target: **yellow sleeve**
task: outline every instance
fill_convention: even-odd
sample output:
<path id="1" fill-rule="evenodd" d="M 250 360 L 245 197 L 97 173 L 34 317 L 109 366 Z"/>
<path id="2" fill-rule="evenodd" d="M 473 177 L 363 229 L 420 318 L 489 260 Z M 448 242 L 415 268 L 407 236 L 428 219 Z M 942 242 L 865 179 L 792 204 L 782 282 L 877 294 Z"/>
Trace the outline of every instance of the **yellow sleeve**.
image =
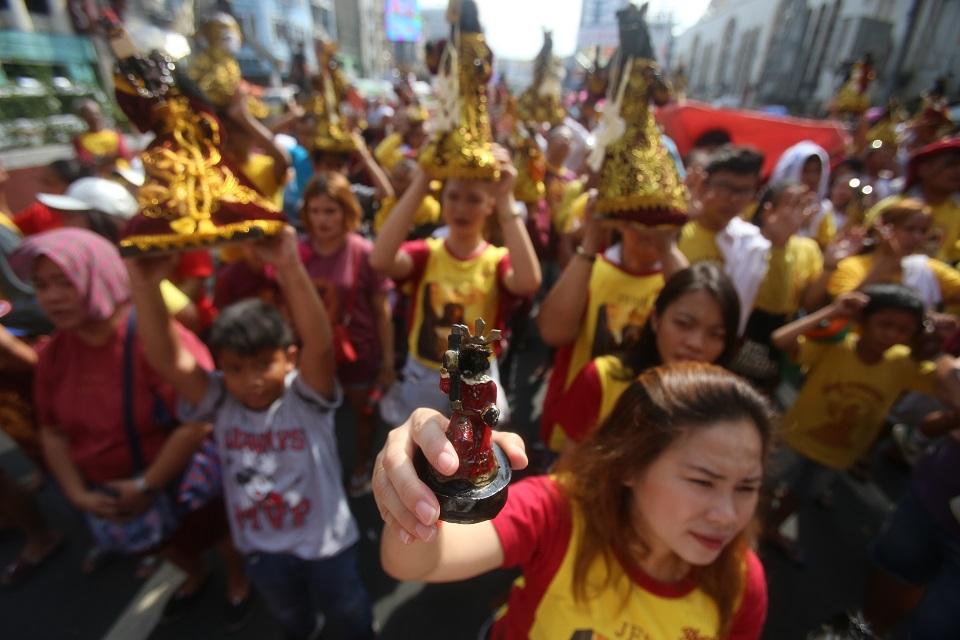
<path id="1" fill-rule="evenodd" d="M 5 227 L 11 231 L 16 234 L 17 237 L 22 237 L 22 232 L 8 215 L 4 213 L 0 212 L 0 226 Z"/>
<path id="2" fill-rule="evenodd" d="M 908 358 L 905 361 L 907 365 L 904 378 L 906 388 L 916 392 L 933 395 L 936 391 L 938 381 L 936 368 L 936 364 L 931 361 L 918 361 Z"/>
<path id="3" fill-rule="evenodd" d="M 678 241 L 678 247 L 691 263 L 710 261 L 723 262 L 723 257 L 715 241 L 715 235 L 703 228 L 695 222 L 691 221 L 685 224 L 681 231 L 680 237 Z"/>
<path id="4" fill-rule="evenodd" d="M 396 198 L 387 196 L 383 199 L 380 206 L 376 211 L 373 222 L 373 232 L 378 235 L 389 216 L 396 202 Z"/>
<path id="5" fill-rule="evenodd" d="M 441 215 L 441 210 L 440 203 L 431 195 L 426 195 L 421 202 L 414 219 L 415 226 L 417 226 L 440 223 Z"/>
<path id="6" fill-rule="evenodd" d="M 164 280 L 160 285 L 161 294 L 167 309 L 170 314 L 175 316 L 186 308 L 191 302 L 188 296 L 185 294 L 170 281 Z"/>
<path id="7" fill-rule="evenodd" d="M 854 256 L 843 260 L 839 263 L 835 272 L 830 276 L 827 286 L 827 291 L 832 297 L 836 297 L 844 293 L 856 290 L 863 281 L 867 274 L 865 263 Z"/>
<path id="8" fill-rule="evenodd" d="M 942 297 L 946 303 L 951 304 L 960 303 L 960 272 L 939 260 L 931 258 L 929 261 L 929 265 L 940 287 Z"/>
<path id="9" fill-rule="evenodd" d="M 390 171 L 394 168 L 401 158 L 401 154 L 399 152 L 399 148 L 402 143 L 402 135 L 395 133 L 386 137 L 376 148 L 374 152 L 374 156 L 377 161 L 385 170 Z"/>
<path id="10" fill-rule="evenodd" d="M 797 344 L 797 351 L 793 361 L 798 365 L 805 368 L 810 368 L 820 361 L 829 350 L 836 345 L 829 343 L 820 342 L 808 339 L 804 336 L 799 336 Z"/>
<path id="11" fill-rule="evenodd" d="M 771 250 L 766 274 L 758 291 L 755 304 L 756 308 L 760 309 L 769 313 L 780 314 L 789 312 L 791 305 L 791 262 L 788 258 L 786 247 L 778 247 Z"/>
<path id="12" fill-rule="evenodd" d="M 836 222 L 833 210 L 831 209 L 825 213 L 821 219 L 816 232 L 816 241 L 821 248 L 826 247 L 835 237 L 837 233 Z"/>

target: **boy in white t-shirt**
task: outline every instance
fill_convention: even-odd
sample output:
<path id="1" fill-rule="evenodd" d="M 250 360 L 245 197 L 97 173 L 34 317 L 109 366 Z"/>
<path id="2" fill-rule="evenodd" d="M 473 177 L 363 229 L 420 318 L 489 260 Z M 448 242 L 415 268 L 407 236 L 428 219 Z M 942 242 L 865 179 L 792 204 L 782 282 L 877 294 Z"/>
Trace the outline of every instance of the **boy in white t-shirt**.
<path id="1" fill-rule="evenodd" d="M 210 345 L 219 366 L 216 372 L 205 372 L 180 344 L 158 292 L 168 262 L 160 258 L 128 262 L 142 343 L 152 366 L 175 387 L 181 399 L 181 418 L 193 421 L 212 421 L 222 461 L 224 491 L 234 544 L 246 555 L 247 575 L 292 638 L 308 638 L 315 630 L 317 609 L 342 623 L 350 638 L 374 638 L 370 602 L 357 570 L 357 528 L 343 492 L 332 414 L 342 399 L 335 377 L 330 325 L 323 306 L 299 258 L 294 230 L 288 226 L 280 236 L 255 245 L 257 256 L 274 268 L 302 344 L 299 365 L 292 332 L 277 309 L 257 299 L 242 301 L 223 310 L 211 329 Z"/>

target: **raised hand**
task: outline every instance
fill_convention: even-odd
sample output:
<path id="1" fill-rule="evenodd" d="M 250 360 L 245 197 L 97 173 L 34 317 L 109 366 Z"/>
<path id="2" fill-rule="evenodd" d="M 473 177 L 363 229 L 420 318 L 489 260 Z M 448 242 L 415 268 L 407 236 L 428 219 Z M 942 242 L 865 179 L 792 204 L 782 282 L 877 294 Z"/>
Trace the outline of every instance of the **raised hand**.
<path id="1" fill-rule="evenodd" d="M 496 194 L 499 201 L 503 201 L 512 200 L 513 194 L 518 172 L 512 161 L 510 153 L 506 148 L 495 144 L 493 147 L 494 156 L 498 164 L 500 172 L 500 177 L 496 187 Z"/>
<path id="2" fill-rule="evenodd" d="M 857 291 L 852 291 L 841 295 L 831 304 L 831 317 L 840 317 L 851 318 L 856 317 L 869 302 L 869 297 L 864 293 Z"/>
<path id="3" fill-rule="evenodd" d="M 292 226 L 286 225 L 279 234 L 256 241 L 251 247 L 252 252 L 257 259 L 273 266 L 279 270 L 296 264 L 299 260 L 296 233 Z"/>
<path id="4" fill-rule="evenodd" d="M 383 448 L 376 458 L 372 482 L 374 495 L 378 509 L 385 522 L 396 525 L 403 542 L 408 544 L 415 539 L 429 541 L 435 536 L 439 509 L 438 501 L 427 485 L 421 482 L 414 467 L 413 458 L 417 448 L 422 450 L 428 462 L 442 474 L 451 475 L 456 472 L 459 462 L 455 450 L 446 436 L 447 418 L 437 411 L 429 409 L 415 410 L 405 423 L 391 431 Z M 493 440 L 504 450 L 514 470 L 524 468 L 527 462 L 523 441 L 517 434 L 493 431 Z"/>
<path id="5" fill-rule="evenodd" d="M 163 255 L 148 255 L 128 258 L 124 261 L 132 284 L 137 285 L 157 286 L 164 280 L 169 279 L 175 271 L 180 259 L 179 254 L 167 254 Z"/>
<path id="6" fill-rule="evenodd" d="M 853 227 L 840 233 L 828 244 L 823 253 L 824 263 L 824 268 L 829 271 L 835 270 L 840 261 L 857 254 L 863 249 L 866 237 L 866 231 L 860 227 Z"/>

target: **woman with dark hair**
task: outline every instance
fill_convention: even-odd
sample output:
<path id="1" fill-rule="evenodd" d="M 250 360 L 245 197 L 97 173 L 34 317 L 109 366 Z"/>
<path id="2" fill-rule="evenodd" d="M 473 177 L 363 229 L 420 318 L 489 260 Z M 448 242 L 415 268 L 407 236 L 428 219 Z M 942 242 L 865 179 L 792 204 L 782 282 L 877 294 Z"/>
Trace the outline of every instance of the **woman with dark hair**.
<path id="1" fill-rule="evenodd" d="M 728 364 L 735 352 L 740 309 L 737 294 L 728 278 L 716 264 L 700 263 L 678 272 L 668 280 L 656 300 L 652 312 L 643 326 L 635 347 L 619 353 L 595 358 L 583 368 L 552 411 L 570 441 L 579 442 L 611 413 L 618 399 L 636 376 L 653 367 L 683 361 Z"/>
<path id="2" fill-rule="evenodd" d="M 561 459 L 556 475 L 525 478 L 512 486 L 505 507 L 493 520 L 473 525 L 437 524 L 439 508 L 432 492 L 417 479 L 412 460 L 417 447 L 440 473 L 453 474 L 458 461 L 445 435 L 446 419 L 435 411 L 419 410 L 390 434 L 376 465 L 374 486 L 378 507 L 386 519 L 380 558 L 387 573 L 399 579 L 438 582 L 463 580 L 497 568 L 519 567 L 523 574 L 514 584 L 505 613 L 494 622 L 491 638 L 654 637 L 658 638 L 703 637 L 742 640 L 760 638 L 768 601 L 763 569 L 751 547 L 751 528 L 772 431 L 771 406 L 745 381 L 712 364 L 684 363 L 646 371 L 625 390 L 609 419 Z M 495 439 L 504 447 L 514 467 L 524 467 L 526 459 L 519 435 L 496 432 Z"/>
<path id="3" fill-rule="evenodd" d="M 394 376 L 392 319 L 387 295 L 391 282 L 373 270 L 369 263 L 372 244 L 356 232 L 361 220 L 361 208 L 346 178 L 341 173 L 321 171 L 305 187 L 300 218 L 307 236 L 300 244 L 300 256 L 323 301 L 335 327 L 337 374 L 357 421 L 357 447 L 354 468 L 348 488 L 351 495 L 360 495 L 369 491 L 375 424 L 375 392 L 381 393 L 392 385 Z"/>

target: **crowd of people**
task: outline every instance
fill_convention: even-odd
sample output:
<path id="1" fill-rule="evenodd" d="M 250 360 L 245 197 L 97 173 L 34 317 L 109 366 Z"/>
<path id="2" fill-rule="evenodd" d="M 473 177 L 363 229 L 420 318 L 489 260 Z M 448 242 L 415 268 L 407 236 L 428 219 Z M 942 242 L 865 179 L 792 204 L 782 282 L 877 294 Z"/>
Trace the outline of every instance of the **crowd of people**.
<path id="1" fill-rule="evenodd" d="M 801 564 L 804 544 L 782 526 L 807 503 L 832 504 L 835 481 L 846 473 L 863 479 L 880 441 L 915 474 L 871 552 L 876 567 L 861 607 L 878 637 L 905 623 L 913 639 L 959 637 L 960 508 L 960 138 L 937 96 L 927 96 L 918 116 L 895 123 L 893 108 L 851 120 L 848 156 L 831 156 L 813 141 L 797 140 L 764 175 L 764 153 L 711 130 L 681 159 L 670 139 L 637 139 L 653 116 L 611 93 L 564 107 L 530 104 L 552 80 L 549 47 L 539 59 L 533 87 L 515 99 L 502 83 L 488 89 L 489 59 L 471 2 L 464 2 L 445 54 L 433 61 L 461 78 L 452 99 L 441 91 L 431 113 L 402 79 L 393 99 L 360 100 L 345 88 L 329 54 L 317 101 L 305 95 L 277 116 L 258 118 L 255 100 L 240 89 L 217 112 L 224 162 L 288 222 L 266 238 L 177 252 L 119 252 L 118 245 L 149 200 L 156 167 L 138 159 L 92 101 L 79 106 L 89 131 L 76 139 L 76 156 L 46 166 L 34 202 L 18 213 L 5 204 L 6 175 L 0 176 L 2 427 L 38 469 L 25 481 L 0 470 L 0 523 L 23 533 L 23 546 L 0 576 L 7 588 L 26 582 L 65 542 L 39 510 L 35 490 L 49 479 L 83 517 L 93 541 L 81 570 L 91 573 L 112 554 L 136 555 L 144 575 L 162 558 L 187 574 L 163 611 L 169 621 L 191 608 L 211 572 L 203 555 L 215 548 L 228 567 L 226 626 L 240 628 L 257 593 L 291 639 L 312 637 L 320 610 L 351 638 L 375 637 L 371 601 L 356 559 L 359 534 L 349 500 L 372 493 L 383 520 L 382 565 L 396 579 L 448 583 L 506 566 L 523 572 L 488 632 L 494 637 L 760 638 L 767 611 L 767 588 L 758 543 Z M 438 522 L 440 504 L 413 467 L 418 447 L 438 472 L 452 475 L 460 462 L 445 433 L 450 402 L 438 383 L 450 332 L 481 318 L 504 333 L 490 364 L 501 428 L 493 436 L 519 471 L 541 451 L 494 520 L 469 526 Z M 533 339 L 550 347 L 552 362 L 536 363 L 538 438 L 521 439 L 510 375 Z M 643 146 L 658 168 L 641 175 L 646 200 L 662 219 L 647 223 L 611 205 L 610 184 L 635 181 L 629 150 Z M 343 471 L 332 425 L 341 404 L 356 436 L 355 452 Z M 632 57 L 621 82 L 641 81 L 655 103 L 662 97 L 638 51 L 622 44 Z M 629 122 L 613 139 L 605 117 L 618 109 Z"/>

